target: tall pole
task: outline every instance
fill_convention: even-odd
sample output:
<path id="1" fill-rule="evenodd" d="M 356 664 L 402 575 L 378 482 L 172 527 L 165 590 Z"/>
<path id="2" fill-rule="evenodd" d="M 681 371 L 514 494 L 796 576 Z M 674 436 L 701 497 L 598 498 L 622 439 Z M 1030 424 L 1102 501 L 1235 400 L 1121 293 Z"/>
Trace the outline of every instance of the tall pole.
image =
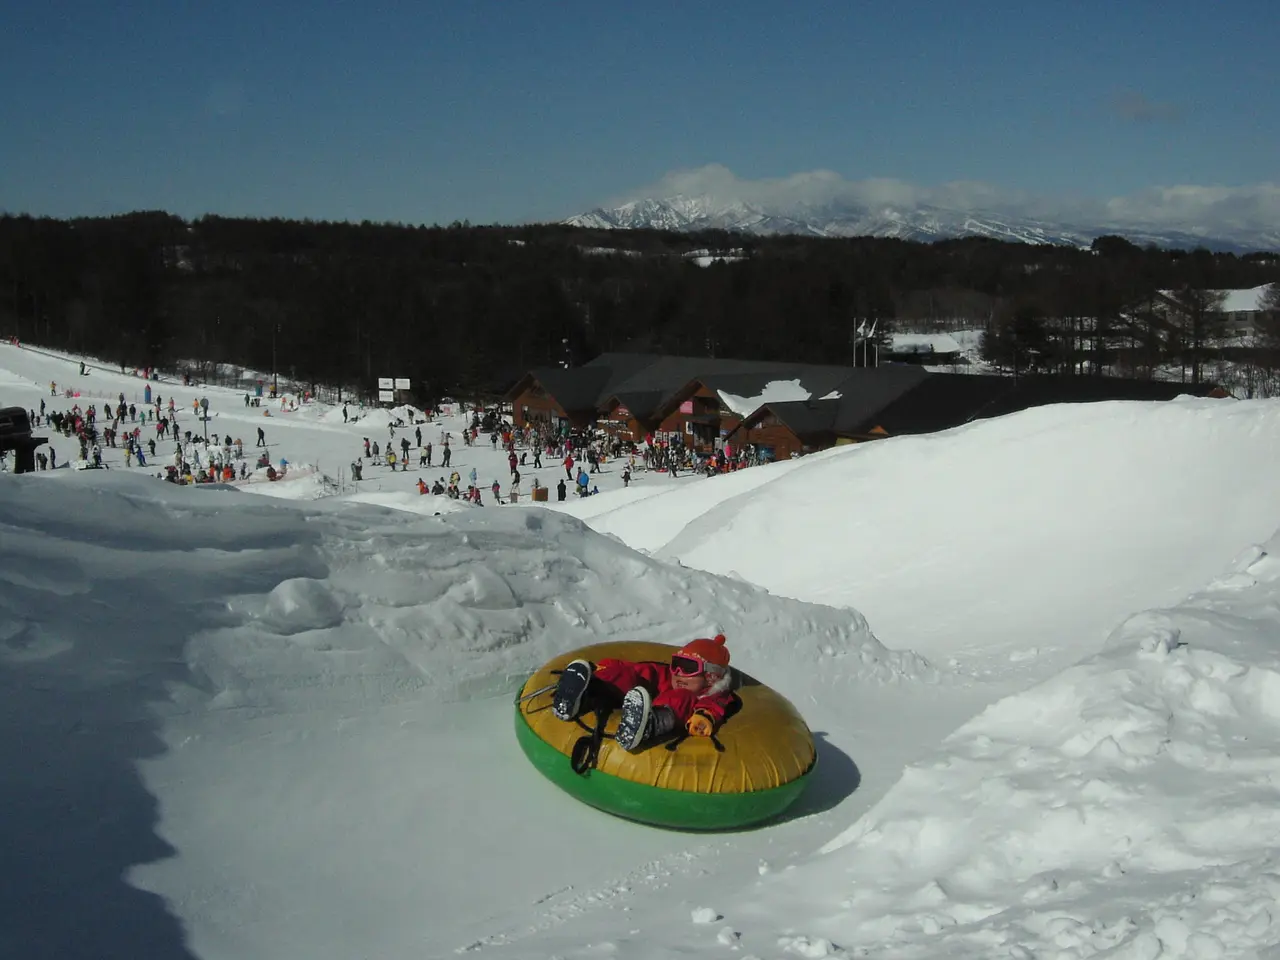
<path id="1" fill-rule="evenodd" d="M 278 381 L 276 352 L 277 334 L 279 330 L 279 323 L 273 325 L 272 334 L 272 360 L 273 380 L 272 395 L 274 399 L 278 395 Z"/>

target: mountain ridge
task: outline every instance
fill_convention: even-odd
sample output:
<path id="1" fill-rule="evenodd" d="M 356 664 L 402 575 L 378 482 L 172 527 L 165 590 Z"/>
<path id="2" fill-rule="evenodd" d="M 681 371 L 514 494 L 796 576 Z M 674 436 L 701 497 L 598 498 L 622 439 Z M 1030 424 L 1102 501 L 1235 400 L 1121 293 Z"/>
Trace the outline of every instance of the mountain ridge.
<path id="1" fill-rule="evenodd" d="M 1178 230 L 1133 223 L 1065 223 L 982 210 L 955 210 L 923 204 L 915 206 L 880 205 L 873 207 L 847 201 L 769 206 L 738 200 L 716 200 L 709 195 L 676 195 L 663 198 L 643 197 L 612 207 L 598 207 L 560 221 L 566 225 L 602 229 L 655 229 L 688 232 L 710 229 L 765 236 L 787 234 L 821 237 L 883 237 L 926 242 L 967 237 L 985 237 L 1023 243 L 1069 245 L 1087 249 L 1098 236 L 1119 235 L 1136 244 L 1175 249 L 1205 248 L 1221 252 L 1243 253 L 1280 250 L 1280 232 L 1244 229 L 1227 235 L 1189 225 Z"/>

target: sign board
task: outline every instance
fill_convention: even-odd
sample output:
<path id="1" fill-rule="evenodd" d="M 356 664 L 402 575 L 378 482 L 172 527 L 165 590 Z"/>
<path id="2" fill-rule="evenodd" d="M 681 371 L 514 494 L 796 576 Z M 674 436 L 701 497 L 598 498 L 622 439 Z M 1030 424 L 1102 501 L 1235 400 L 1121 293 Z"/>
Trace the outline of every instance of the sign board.
<path id="1" fill-rule="evenodd" d="M 394 388 L 394 382 L 393 378 L 379 377 L 377 380 L 377 386 L 379 390 L 390 390 Z"/>
<path id="2" fill-rule="evenodd" d="M 378 392 L 378 398 L 379 402 L 384 402 L 389 403 L 394 402 L 394 394 L 393 390 L 380 390 Z"/>
<path id="3" fill-rule="evenodd" d="M 399 390 L 411 390 L 411 382 L 409 378 L 395 378 L 394 383 L 394 389 Z"/>
<path id="4" fill-rule="evenodd" d="M 688 400 L 681 403 L 678 411 L 683 414 L 693 414 L 693 404 L 692 400 Z"/>

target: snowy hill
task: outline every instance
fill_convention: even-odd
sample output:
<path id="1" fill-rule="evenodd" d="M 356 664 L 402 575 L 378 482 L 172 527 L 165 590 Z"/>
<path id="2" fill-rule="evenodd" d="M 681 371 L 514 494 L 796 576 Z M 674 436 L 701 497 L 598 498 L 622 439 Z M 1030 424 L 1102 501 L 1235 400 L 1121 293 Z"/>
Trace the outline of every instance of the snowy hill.
<path id="1" fill-rule="evenodd" d="M 1268 401 L 1224 402 L 1186 398 L 1165 404 L 1108 403 L 1043 407 L 929 436 L 895 438 L 866 446 L 838 448 L 818 456 L 722 478 L 741 487 L 734 496 L 685 515 L 691 498 L 675 490 L 634 505 L 588 504 L 592 526 L 661 557 L 752 581 L 778 594 L 819 602 L 852 605 L 868 616 L 879 638 L 936 655 L 971 649 L 1077 653 L 1089 641 L 1096 646 L 1125 613 L 1175 602 L 1213 578 L 1252 537 L 1280 528 L 1280 501 L 1270 495 L 1269 456 L 1256 448 L 1258 436 L 1280 436 L 1280 405 Z M 1002 615 L 990 618 L 991 593 L 1014 569 L 1021 589 L 1001 598 Z M 814 548 L 813 516 L 824 516 L 823 538 L 840 545 L 837 564 L 830 551 Z M 1206 496 L 1220 504 L 1213 524 L 1187 505 Z M 1046 595 L 1052 595 L 1060 610 L 1050 624 L 1039 616 Z M 682 518 L 677 528 L 654 521 L 669 514 Z M 1224 474 L 1233 478 L 1229 494 L 1217 495 Z M 913 590 L 884 590 L 885 583 L 912 584 Z M 929 617 L 919 617 L 922 598 L 931 606 Z M 831 510 L 835 498 L 847 509 Z"/>
<path id="2" fill-rule="evenodd" d="M 1280 626 L 1280 508 L 1274 490 L 1280 406 L 1271 401 L 1184 401 L 1043 408 L 933 436 L 887 440 L 710 479 L 639 473 L 628 490 L 608 464 L 597 496 L 561 504 L 470 508 L 413 491 L 418 474 L 368 465 L 365 482 L 340 476 L 367 437 L 392 440 L 386 412 L 308 404 L 250 408 L 235 392 L 159 383 L 182 411 L 207 394 L 217 433 L 250 437 L 264 423 L 272 460 L 312 466 L 298 479 L 200 487 L 167 485 L 108 448 L 108 469 L 0 475 L 0 878 L 0 955 L 17 957 L 318 958 L 569 957 L 1259 957 L 1280 941 L 1280 805 L 1280 665 L 1273 643 Z M 690 835 L 625 823 L 574 802 L 528 767 L 511 734 L 510 692 L 547 656 L 599 638 L 682 640 L 717 628 L 729 634 L 733 662 L 787 694 L 818 736 L 820 759 L 813 786 L 786 821 L 738 834 Z M 140 380 L 100 367 L 78 379 L 74 360 L 0 345 L 0 402 L 55 408 L 140 394 Z M 461 417 L 418 425 L 437 446 L 451 432 L 459 472 L 506 479 L 502 451 L 458 445 Z M 561 469 L 532 472 L 550 487 Z"/>
<path id="3" fill-rule="evenodd" d="M 991 210 L 948 208 L 929 205 L 867 205 L 850 201 L 753 203 L 740 200 L 720 200 L 708 195 L 675 195 L 637 199 L 614 207 L 601 207 L 565 219 L 564 224 L 601 229 L 656 229 L 678 231 L 717 229 L 758 235 L 797 234 L 825 237 L 883 237 L 926 242 L 961 237 L 983 237 L 1025 243 L 1088 247 L 1098 236 L 1120 234 L 1137 244 L 1186 249 L 1202 246 L 1217 250 L 1242 252 L 1280 249 L 1280 232 L 1240 228 L 1231 234 L 1189 225 L 1181 229 L 1155 228 L 1142 223 L 1119 220 L 1074 223 L 1054 222 Z"/>

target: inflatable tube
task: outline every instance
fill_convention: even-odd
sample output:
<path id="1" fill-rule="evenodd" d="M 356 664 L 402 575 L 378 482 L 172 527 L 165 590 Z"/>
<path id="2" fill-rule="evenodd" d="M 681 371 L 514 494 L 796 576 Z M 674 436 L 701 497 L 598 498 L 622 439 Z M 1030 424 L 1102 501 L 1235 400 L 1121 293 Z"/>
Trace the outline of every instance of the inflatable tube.
<path id="1" fill-rule="evenodd" d="M 778 693 L 737 670 L 742 709 L 725 722 L 715 735 L 724 752 L 718 751 L 711 739 L 688 737 L 670 751 L 662 742 L 633 754 L 620 749 L 611 739 L 603 739 L 595 768 L 580 775 L 570 766 L 574 744 L 589 731 L 579 724 L 559 721 L 551 712 L 551 692 L 529 695 L 554 684 L 562 667 L 579 658 L 595 662 L 607 658 L 641 661 L 666 661 L 679 647 L 647 642 L 617 642 L 592 645 L 558 656 L 535 671 L 519 691 L 515 706 L 515 729 L 518 742 L 533 765 L 551 781 L 582 802 L 622 817 L 664 827 L 711 830 L 741 827 L 774 818 L 791 805 L 806 787 L 816 763 L 816 750 L 811 732 L 792 704 Z M 616 727 L 617 711 L 612 711 L 605 729 L 610 735 Z M 593 728 L 596 715 L 590 712 L 581 719 Z"/>

